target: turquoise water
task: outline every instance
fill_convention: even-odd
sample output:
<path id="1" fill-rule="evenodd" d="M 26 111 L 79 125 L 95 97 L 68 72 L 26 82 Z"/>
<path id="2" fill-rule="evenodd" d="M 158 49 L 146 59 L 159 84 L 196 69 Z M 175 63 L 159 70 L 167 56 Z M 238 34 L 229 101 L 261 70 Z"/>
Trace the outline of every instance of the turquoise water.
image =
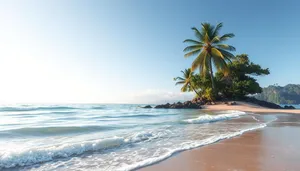
<path id="1" fill-rule="evenodd" d="M 201 110 L 155 109 L 145 109 L 141 108 L 137 105 L 129 105 L 70 104 L 66 105 L 28 105 L 0 106 L 0 170 L 130 170 L 145 166 L 165 159 L 178 152 L 208 144 L 227 138 L 239 135 L 246 131 L 265 127 L 267 121 L 260 119 L 258 115 L 252 114 L 248 114 L 238 111 L 226 111 L 211 113 L 205 113 Z"/>

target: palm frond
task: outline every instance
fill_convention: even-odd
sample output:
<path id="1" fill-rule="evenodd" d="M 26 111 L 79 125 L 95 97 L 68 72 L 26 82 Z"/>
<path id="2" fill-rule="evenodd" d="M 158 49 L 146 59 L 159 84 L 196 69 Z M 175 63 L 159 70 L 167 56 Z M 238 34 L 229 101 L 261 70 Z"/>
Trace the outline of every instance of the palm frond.
<path id="1" fill-rule="evenodd" d="M 219 32 L 223 25 L 223 23 L 219 23 L 215 28 L 215 29 L 212 36 L 215 37 L 219 35 Z"/>
<path id="2" fill-rule="evenodd" d="M 193 62 L 192 64 L 191 71 L 193 71 L 197 68 L 203 64 L 203 62 L 207 56 L 208 52 L 207 54 L 207 51 L 202 51 Z"/>
<path id="3" fill-rule="evenodd" d="M 184 77 L 186 80 L 189 79 L 190 73 L 190 69 L 185 69 L 184 71 L 180 71 L 184 74 Z"/>
<path id="4" fill-rule="evenodd" d="M 197 49 L 199 50 L 194 50 L 185 54 L 184 57 L 187 58 L 191 56 L 193 56 L 201 52 L 201 49 Z"/>
<path id="5" fill-rule="evenodd" d="M 214 66 L 218 69 L 216 70 L 223 72 L 224 75 L 227 75 L 229 72 L 229 70 L 226 62 L 224 62 L 226 61 L 220 58 L 217 57 L 213 58 L 213 60 Z"/>
<path id="6" fill-rule="evenodd" d="M 188 89 L 188 84 L 185 84 L 181 89 L 182 92 L 186 92 Z"/>
<path id="7" fill-rule="evenodd" d="M 195 33 L 195 35 L 199 40 L 200 41 L 204 40 L 203 39 L 203 35 L 196 27 L 192 27 L 192 31 L 193 29 Z"/>
<path id="8" fill-rule="evenodd" d="M 224 56 L 223 55 L 219 50 L 215 48 L 211 48 L 211 55 L 214 57 L 218 58 L 222 58 L 224 61 Z"/>
<path id="9" fill-rule="evenodd" d="M 229 39 L 229 38 L 233 38 L 235 35 L 232 33 L 227 33 L 229 34 L 224 34 L 224 35 L 220 37 L 220 41 L 225 41 Z"/>
<path id="10" fill-rule="evenodd" d="M 222 44 L 218 44 L 214 46 L 218 46 L 216 47 L 220 48 L 224 50 L 233 51 L 237 50 L 234 48 L 236 47 L 230 46 L 232 45 Z"/>
<path id="11" fill-rule="evenodd" d="M 180 80 L 181 80 L 181 81 L 185 79 L 181 77 L 177 77 L 173 79 L 175 80 L 173 81 Z"/>
<path id="12" fill-rule="evenodd" d="M 175 85 L 184 84 L 185 84 L 185 81 L 179 81 L 175 83 Z"/>
<path id="13" fill-rule="evenodd" d="M 208 53 L 207 55 L 203 61 L 202 62 L 201 66 L 199 67 L 200 71 L 200 74 L 204 79 L 209 71 L 211 61 L 211 57 Z"/>
<path id="14" fill-rule="evenodd" d="M 203 42 L 198 41 L 191 39 L 187 39 L 182 42 L 186 43 L 197 44 L 203 44 Z"/>
<path id="15" fill-rule="evenodd" d="M 235 57 L 232 53 L 228 52 L 225 50 L 219 48 L 215 48 L 217 49 L 221 52 L 223 56 L 229 58 L 230 59 L 234 59 Z"/>
<path id="16" fill-rule="evenodd" d="M 211 44 L 214 44 L 220 42 L 220 37 L 216 36 L 212 38 L 214 39 L 211 40 Z"/>
<path id="17" fill-rule="evenodd" d="M 186 69 L 184 71 L 184 77 L 186 80 L 191 78 L 189 77 L 194 74 L 193 73 L 190 68 Z"/>
<path id="18" fill-rule="evenodd" d="M 208 33 L 205 33 L 204 40 L 205 43 L 209 43 L 210 42 L 210 38 Z"/>
<path id="19" fill-rule="evenodd" d="M 183 51 L 185 52 L 190 51 L 199 50 L 204 46 L 202 45 L 194 45 L 190 46 L 187 46 Z"/>
<path id="20" fill-rule="evenodd" d="M 211 41 L 213 38 L 213 34 L 215 27 L 212 25 L 208 23 L 204 23 L 200 24 L 202 25 L 202 33 L 206 33 L 208 37 L 208 41 Z"/>

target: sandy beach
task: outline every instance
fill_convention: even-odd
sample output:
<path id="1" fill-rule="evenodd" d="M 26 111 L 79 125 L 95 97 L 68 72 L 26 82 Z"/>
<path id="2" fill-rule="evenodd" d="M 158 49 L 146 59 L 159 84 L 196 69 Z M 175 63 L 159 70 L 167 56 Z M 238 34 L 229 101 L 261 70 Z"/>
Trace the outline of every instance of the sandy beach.
<path id="1" fill-rule="evenodd" d="M 153 165 L 140 169 L 142 171 L 180 171 L 184 170 L 191 171 L 296 171 L 300 170 L 299 160 L 300 156 L 300 135 L 300 115 L 294 115 L 300 113 L 300 110 L 283 110 L 269 109 L 249 104 L 238 102 L 238 105 L 227 106 L 222 104 L 216 105 L 205 106 L 205 110 L 238 110 L 255 113 L 270 114 L 276 116 L 277 120 L 269 124 L 265 128 L 245 133 L 242 135 L 229 139 L 220 141 L 216 143 L 191 150 L 186 151 L 176 154 L 168 159 Z"/>
<path id="2" fill-rule="evenodd" d="M 254 104 L 243 102 L 238 101 L 236 105 L 216 104 L 218 105 L 206 105 L 204 106 L 204 110 L 214 111 L 225 110 L 236 110 L 248 112 L 259 113 L 281 113 L 296 114 L 300 114 L 300 110 L 298 109 L 272 109 L 259 106 Z"/>

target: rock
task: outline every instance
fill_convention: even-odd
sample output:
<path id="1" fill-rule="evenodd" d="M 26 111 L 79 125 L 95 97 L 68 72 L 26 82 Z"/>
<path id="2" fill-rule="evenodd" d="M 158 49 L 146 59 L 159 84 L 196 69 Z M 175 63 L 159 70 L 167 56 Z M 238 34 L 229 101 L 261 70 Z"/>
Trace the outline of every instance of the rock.
<path id="1" fill-rule="evenodd" d="M 170 105 L 169 103 L 155 106 L 155 108 L 159 108 L 172 109 L 201 109 L 201 105 L 197 103 L 194 101 L 187 101 L 183 103 L 180 102 L 174 103 Z"/>
<path id="2" fill-rule="evenodd" d="M 202 109 L 201 105 L 199 104 L 192 104 L 187 108 L 192 109 Z"/>
<path id="3" fill-rule="evenodd" d="M 152 106 L 148 105 L 145 106 L 141 108 L 152 108 Z"/>
<path id="4" fill-rule="evenodd" d="M 213 103 L 209 102 L 206 102 L 205 105 L 211 105 Z"/>
<path id="5" fill-rule="evenodd" d="M 289 107 L 289 105 L 285 105 L 284 108 L 285 109 L 295 109 L 295 107 L 290 105 Z"/>
<path id="6" fill-rule="evenodd" d="M 166 104 L 164 104 L 155 106 L 155 108 L 170 108 L 170 104 L 168 103 Z"/>
<path id="7" fill-rule="evenodd" d="M 274 109 L 283 109 L 281 106 L 274 103 L 264 101 L 256 99 L 256 98 L 249 97 L 243 101 L 248 102 L 249 102 L 260 106 Z"/>
<path id="8" fill-rule="evenodd" d="M 233 102 L 229 102 L 228 105 L 237 105 L 237 104 L 234 100 Z"/>
<path id="9" fill-rule="evenodd" d="M 163 105 L 158 105 L 153 108 L 163 108 Z"/>
<path id="10" fill-rule="evenodd" d="M 184 105 L 189 105 L 193 103 L 191 101 L 187 101 L 182 104 Z"/>
<path id="11" fill-rule="evenodd" d="M 176 108 L 176 104 L 174 102 L 171 106 L 170 104 L 170 108 L 175 109 Z"/>

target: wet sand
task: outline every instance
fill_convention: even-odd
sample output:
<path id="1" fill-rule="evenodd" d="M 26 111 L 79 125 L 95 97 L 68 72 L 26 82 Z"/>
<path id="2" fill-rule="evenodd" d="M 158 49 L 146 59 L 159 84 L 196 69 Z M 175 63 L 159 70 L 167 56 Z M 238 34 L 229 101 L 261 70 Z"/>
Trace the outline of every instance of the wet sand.
<path id="1" fill-rule="evenodd" d="M 140 169 L 142 171 L 300 171 L 300 116 L 292 114 L 281 114 L 276 116 L 278 119 L 262 129 L 245 133 L 240 136 L 225 140 L 216 143 L 180 153 L 177 154 L 168 159 L 156 164 Z"/>

